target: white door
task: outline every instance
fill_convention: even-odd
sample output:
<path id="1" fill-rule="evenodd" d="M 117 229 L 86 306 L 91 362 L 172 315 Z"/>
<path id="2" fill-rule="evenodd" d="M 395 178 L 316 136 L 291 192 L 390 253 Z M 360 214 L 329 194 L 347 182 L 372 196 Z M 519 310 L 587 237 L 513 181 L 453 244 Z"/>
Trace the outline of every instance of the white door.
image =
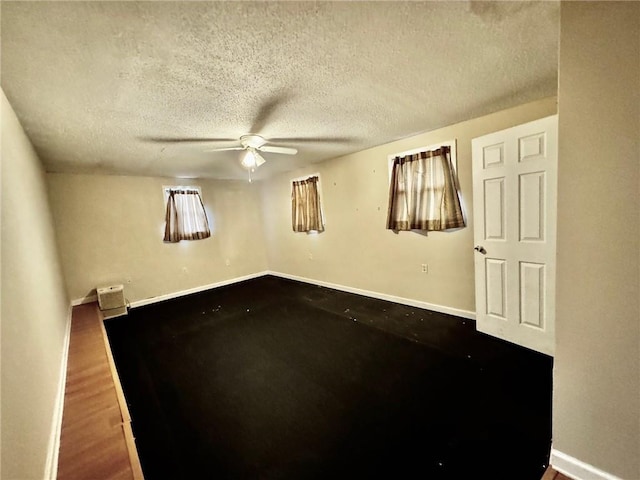
<path id="1" fill-rule="evenodd" d="M 476 318 L 477 330 L 549 355 L 554 355 L 555 337 L 555 265 L 557 178 L 557 114 L 472 140 L 475 265 Z"/>

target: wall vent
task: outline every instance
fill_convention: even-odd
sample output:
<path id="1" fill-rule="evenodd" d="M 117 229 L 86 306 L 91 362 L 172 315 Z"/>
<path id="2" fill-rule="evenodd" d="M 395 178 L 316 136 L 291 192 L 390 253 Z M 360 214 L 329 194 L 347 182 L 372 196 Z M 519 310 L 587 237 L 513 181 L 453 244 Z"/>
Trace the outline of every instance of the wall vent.
<path id="1" fill-rule="evenodd" d="M 99 307 L 103 314 L 105 319 L 125 314 L 127 313 L 126 301 L 124 295 L 123 285 L 114 285 L 96 289 Z"/>

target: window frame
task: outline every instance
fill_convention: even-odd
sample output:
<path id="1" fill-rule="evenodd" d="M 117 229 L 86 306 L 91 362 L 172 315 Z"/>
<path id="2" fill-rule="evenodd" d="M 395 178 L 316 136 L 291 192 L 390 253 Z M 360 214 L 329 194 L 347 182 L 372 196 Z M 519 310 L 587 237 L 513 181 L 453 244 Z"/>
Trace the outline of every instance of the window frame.
<path id="1" fill-rule="evenodd" d="M 297 181 L 305 181 L 312 177 L 318 177 L 317 186 L 317 190 L 319 198 L 319 202 L 322 224 L 325 231 L 327 225 L 323 201 L 324 196 L 322 189 L 322 182 L 320 172 L 316 172 L 289 179 L 289 191 L 292 192 L 293 190 L 293 183 Z M 316 235 L 322 232 L 316 230 L 312 230 L 305 232 L 308 235 Z M 289 199 L 289 211 L 291 208 L 291 199 Z M 304 233 L 302 232 L 297 232 L 293 231 L 292 233 Z"/>
<path id="2" fill-rule="evenodd" d="M 396 157 L 401 157 L 416 154 L 423 152 L 436 150 L 441 147 L 449 147 L 452 165 L 455 174 L 458 175 L 457 162 L 457 144 L 456 146 L 457 139 L 452 139 L 434 144 L 388 155 L 388 184 L 390 185 L 392 176 L 393 164 Z"/>
<path id="3" fill-rule="evenodd" d="M 163 210 L 166 216 L 167 207 L 170 193 L 171 190 L 195 190 L 198 194 L 201 202 L 209 233 L 207 237 L 200 239 L 182 239 L 175 242 L 170 242 L 163 240 L 164 243 L 177 244 L 184 240 L 186 241 L 203 240 L 211 237 L 213 233 L 212 230 L 210 216 L 207 211 L 202 193 L 202 187 L 198 185 L 189 185 L 182 184 L 178 185 L 162 185 L 163 195 Z M 163 233 L 166 228 L 166 217 L 165 219 Z M 200 233 L 198 232 L 190 232 L 193 233 Z"/>
<path id="4" fill-rule="evenodd" d="M 388 189 L 391 185 L 393 167 L 395 158 L 404 156 L 417 154 L 423 152 L 436 150 L 442 147 L 449 147 L 453 172 L 456 177 L 459 188 L 457 192 L 464 221 L 465 226 L 438 231 L 441 232 L 453 232 L 468 227 L 468 218 L 466 204 L 462 190 L 460 187 L 460 179 L 458 174 L 457 155 L 457 138 L 444 141 L 433 144 L 412 149 L 397 153 L 387 155 L 388 165 Z M 424 234 L 425 231 L 420 229 L 411 229 L 410 231 L 415 233 Z"/>
<path id="5" fill-rule="evenodd" d="M 202 200 L 202 187 L 195 185 L 162 185 L 163 193 L 163 197 L 164 201 L 163 204 L 166 211 L 167 202 L 169 197 L 169 191 L 173 189 L 192 189 L 197 190 Z"/>

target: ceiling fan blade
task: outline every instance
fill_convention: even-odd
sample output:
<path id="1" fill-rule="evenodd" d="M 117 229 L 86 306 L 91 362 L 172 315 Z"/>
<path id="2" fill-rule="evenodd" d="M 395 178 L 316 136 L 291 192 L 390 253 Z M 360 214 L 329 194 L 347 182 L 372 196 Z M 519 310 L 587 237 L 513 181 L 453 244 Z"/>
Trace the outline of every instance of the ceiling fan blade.
<path id="1" fill-rule="evenodd" d="M 273 146 L 265 145 L 266 146 L 259 147 L 258 150 L 265 152 L 271 153 L 275 153 L 289 155 L 294 155 L 296 154 L 298 150 L 294 148 Z"/>
<path id="2" fill-rule="evenodd" d="M 202 150 L 205 152 L 212 152 L 229 151 L 233 151 L 244 150 L 244 147 L 240 146 L 235 146 L 237 147 L 225 147 Z"/>
<path id="3" fill-rule="evenodd" d="M 214 138 L 192 137 L 138 137 L 138 139 L 145 141 L 157 143 L 185 143 L 208 142 L 237 142 L 237 137 L 236 139 L 228 138 Z"/>
<path id="4" fill-rule="evenodd" d="M 287 137 L 277 138 L 269 137 L 269 142 L 288 143 L 319 143 L 323 142 L 332 143 L 348 143 L 353 142 L 359 140 L 354 137 L 326 137 Z"/>

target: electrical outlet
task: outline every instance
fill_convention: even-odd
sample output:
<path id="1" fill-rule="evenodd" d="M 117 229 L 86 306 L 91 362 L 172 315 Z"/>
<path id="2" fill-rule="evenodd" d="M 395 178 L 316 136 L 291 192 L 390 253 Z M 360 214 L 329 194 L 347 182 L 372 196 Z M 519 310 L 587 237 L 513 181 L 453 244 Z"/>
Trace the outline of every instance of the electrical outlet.
<path id="1" fill-rule="evenodd" d="M 428 272 L 428 264 L 424 263 L 421 266 L 421 272 L 427 274 Z"/>
<path id="2" fill-rule="evenodd" d="M 310 252 L 309 251 L 308 258 L 309 260 L 313 260 L 313 254 Z"/>
<path id="3" fill-rule="evenodd" d="M 226 259 L 225 261 L 225 265 L 228 266 L 232 265 L 231 264 L 231 263 L 230 259 Z"/>

